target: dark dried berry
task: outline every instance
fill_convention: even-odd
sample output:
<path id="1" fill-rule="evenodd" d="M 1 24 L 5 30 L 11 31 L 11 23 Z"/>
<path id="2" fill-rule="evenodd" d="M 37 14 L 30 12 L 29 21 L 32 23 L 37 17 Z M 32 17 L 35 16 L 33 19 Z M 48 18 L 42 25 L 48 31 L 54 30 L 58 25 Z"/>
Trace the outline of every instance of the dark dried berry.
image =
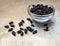
<path id="1" fill-rule="evenodd" d="M 35 5 L 31 5 L 34 7 L 35 7 Z"/>
<path id="2" fill-rule="evenodd" d="M 42 26 L 47 26 L 49 24 L 45 24 Z"/>
<path id="3" fill-rule="evenodd" d="M 22 32 L 19 34 L 22 36 L 25 34 Z"/>
<path id="4" fill-rule="evenodd" d="M 7 31 L 9 32 L 13 31 L 13 28 L 11 28 Z"/>
<path id="5" fill-rule="evenodd" d="M 29 18 L 26 19 L 29 21 L 31 22 L 29 23 L 33 23 L 31 19 Z"/>
<path id="6" fill-rule="evenodd" d="M 24 26 L 23 25 L 21 22 L 17 24 L 20 26 Z"/>
<path id="7" fill-rule="evenodd" d="M 33 31 L 33 34 L 36 34 L 37 32 L 37 30 Z"/>
<path id="8" fill-rule="evenodd" d="M 27 20 L 32 20 L 29 18 L 27 18 Z"/>
<path id="9" fill-rule="evenodd" d="M 10 25 L 11 27 L 15 27 L 15 25 Z"/>
<path id="10" fill-rule="evenodd" d="M 9 25 L 13 24 L 13 21 L 12 21 L 8 23 L 11 24 Z"/>
<path id="11" fill-rule="evenodd" d="M 47 26 L 45 30 L 44 28 L 44 31 L 49 31 L 48 27 Z"/>
<path id="12" fill-rule="evenodd" d="M 26 29 L 24 29 L 25 34 L 29 33 L 28 32 L 28 30 Z"/>
<path id="13" fill-rule="evenodd" d="M 31 32 L 33 32 L 35 30 L 30 27 L 26 27 L 28 31 L 29 30 Z"/>
<path id="14" fill-rule="evenodd" d="M 23 30 L 23 28 L 20 28 L 20 30 Z"/>
<path id="15" fill-rule="evenodd" d="M 31 25 L 32 27 L 36 27 L 32 24 Z"/>
<path id="16" fill-rule="evenodd" d="M 7 25 L 3 27 L 8 28 L 10 27 Z"/>
<path id="17" fill-rule="evenodd" d="M 16 36 L 16 32 L 12 31 L 12 35 L 15 36 Z"/>
<path id="18" fill-rule="evenodd" d="M 21 20 L 22 23 L 24 23 L 24 20 Z"/>
<path id="19" fill-rule="evenodd" d="M 16 32 L 19 34 L 23 32 L 20 30 Z"/>

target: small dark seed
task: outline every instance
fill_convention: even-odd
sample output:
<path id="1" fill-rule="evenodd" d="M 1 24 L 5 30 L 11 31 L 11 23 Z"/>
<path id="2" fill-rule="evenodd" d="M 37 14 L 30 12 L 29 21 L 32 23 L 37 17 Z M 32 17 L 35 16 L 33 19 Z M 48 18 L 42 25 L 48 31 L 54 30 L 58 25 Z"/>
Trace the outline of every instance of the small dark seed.
<path id="1" fill-rule="evenodd" d="M 20 27 L 24 25 L 20 22 L 20 23 L 17 24 L 20 26 Z"/>
<path id="2" fill-rule="evenodd" d="M 10 27 L 7 25 L 3 27 L 8 28 Z"/>
<path id="3" fill-rule="evenodd" d="M 35 30 L 30 27 L 26 27 L 28 31 L 29 30 L 31 32 L 33 32 Z"/>
<path id="4" fill-rule="evenodd" d="M 19 34 L 23 31 L 20 30 L 16 32 L 18 33 Z"/>
<path id="5" fill-rule="evenodd" d="M 33 31 L 33 34 L 36 34 L 37 32 L 37 30 Z"/>
<path id="6" fill-rule="evenodd" d="M 25 34 L 22 32 L 19 34 L 22 36 Z"/>
<path id="7" fill-rule="evenodd" d="M 13 24 L 13 21 L 12 21 L 8 23 L 11 24 L 9 25 Z"/>
<path id="8" fill-rule="evenodd" d="M 27 20 L 32 20 L 29 18 L 27 18 Z"/>
<path id="9" fill-rule="evenodd" d="M 48 27 L 47 26 L 45 30 L 44 28 L 44 31 L 49 31 Z"/>
<path id="10" fill-rule="evenodd" d="M 36 27 L 32 24 L 31 25 L 32 27 Z"/>
<path id="11" fill-rule="evenodd" d="M 15 36 L 16 36 L 16 32 L 12 31 L 12 35 Z"/>
<path id="12" fill-rule="evenodd" d="M 35 7 L 35 5 L 31 5 L 34 7 Z"/>
<path id="13" fill-rule="evenodd" d="M 24 23 L 24 20 L 21 20 L 22 23 Z"/>
<path id="14" fill-rule="evenodd" d="M 29 21 L 31 22 L 29 23 L 33 23 L 31 19 L 29 18 L 26 19 Z"/>
<path id="15" fill-rule="evenodd" d="M 10 25 L 11 27 L 15 27 L 15 25 Z"/>
<path id="16" fill-rule="evenodd" d="M 7 31 L 9 32 L 13 31 L 13 28 L 11 28 Z"/>
<path id="17" fill-rule="evenodd" d="M 27 29 L 24 29 L 25 34 L 27 34 L 28 33 Z"/>
<path id="18" fill-rule="evenodd" d="M 42 26 L 47 26 L 49 24 L 45 24 Z"/>
<path id="19" fill-rule="evenodd" d="M 23 30 L 23 28 L 20 28 L 20 30 Z"/>

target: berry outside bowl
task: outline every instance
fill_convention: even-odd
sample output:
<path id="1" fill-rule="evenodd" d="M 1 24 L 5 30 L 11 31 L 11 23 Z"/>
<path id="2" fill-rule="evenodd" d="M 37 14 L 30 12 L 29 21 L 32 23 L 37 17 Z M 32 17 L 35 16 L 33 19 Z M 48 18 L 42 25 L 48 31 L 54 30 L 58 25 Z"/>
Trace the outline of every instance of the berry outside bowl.
<path id="1" fill-rule="evenodd" d="M 42 23 L 49 21 L 54 15 L 55 13 L 55 9 L 52 5 L 48 4 L 42 4 L 44 5 L 48 5 L 49 8 L 50 6 L 53 10 L 53 12 L 49 14 L 45 15 L 38 15 L 31 12 L 30 9 L 34 7 L 32 5 L 34 4 L 32 4 L 28 6 L 28 13 L 31 18 L 36 21 Z M 35 5 L 37 5 L 36 3 Z"/>

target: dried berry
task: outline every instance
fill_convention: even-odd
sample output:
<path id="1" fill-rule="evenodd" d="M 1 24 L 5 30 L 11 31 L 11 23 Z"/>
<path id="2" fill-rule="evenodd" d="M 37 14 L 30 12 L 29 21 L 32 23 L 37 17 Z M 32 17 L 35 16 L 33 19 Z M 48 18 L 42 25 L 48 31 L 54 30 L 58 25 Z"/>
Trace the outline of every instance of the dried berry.
<path id="1" fill-rule="evenodd" d="M 31 22 L 29 23 L 33 23 L 31 19 L 29 18 L 26 19 L 29 21 Z"/>
<path id="2" fill-rule="evenodd" d="M 13 21 L 12 21 L 8 23 L 11 24 L 9 25 L 13 24 Z"/>
<path id="3" fill-rule="evenodd" d="M 32 20 L 29 18 L 27 18 L 27 20 Z"/>
<path id="4" fill-rule="evenodd" d="M 44 31 L 49 31 L 48 27 L 47 26 L 45 30 L 44 28 Z"/>
<path id="5" fill-rule="evenodd" d="M 13 31 L 13 28 L 11 28 L 7 31 L 9 32 Z"/>
<path id="6" fill-rule="evenodd" d="M 23 30 L 23 28 L 20 28 L 20 30 Z"/>
<path id="7" fill-rule="evenodd" d="M 37 30 L 33 31 L 33 34 L 36 34 L 37 32 Z"/>
<path id="8" fill-rule="evenodd" d="M 35 5 L 31 5 L 34 7 L 35 7 Z"/>
<path id="9" fill-rule="evenodd" d="M 16 36 L 16 32 L 12 31 L 12 35 L 15 36 Z"/>
<path id="10" fill-rule="evenodd" d="M 29 30 L 31 32 L 33 32 L 35 30 L 30 27 L 26 27 L 28 31 Z"/>
<path id="11" fill-rule="evenodd" d="M 8 28 L 10 27 L 7 25 L 3 27 Z"/>
<path id="12" fill-rule="evenodd" d="M 45 24 L 42 26 L 47 26 L 49 24 Z"/>
<path id="13" fill-rule="evenodd" d="M 24 20 L 21 20 L 22 23 L 24 23 Z"/>
<path id="14" fill-rule="evenodd" d="M 23 31 L 20 30 L 16 32 L 18 33 L 19 34 Z"/>
<path id="15" fill-rule="evenodd" d="M 36 27 L 32 24 L 31 25 L 32 27 Z"/>
<path id="16" fill-rule="evenodd" d="M 17 24 L 21 27 L 22 25 L 23 27 L 23 23 L 21 22 Z"/>
<path id="17" fill-rule="evenodd" d="M 10 25 L 11 27 L 15 27 L 15 25 Z"/>
<path id="18" fill-rule="evenodd" d="M 22 32 L 19 34 L 22 36 L 25 34 Z"/>
<path id="19" fill-rule="evenodd" d="M 26 29 L 24 29 L 25 34 L 29 33 L 28 32 L 28 30 Z"/>

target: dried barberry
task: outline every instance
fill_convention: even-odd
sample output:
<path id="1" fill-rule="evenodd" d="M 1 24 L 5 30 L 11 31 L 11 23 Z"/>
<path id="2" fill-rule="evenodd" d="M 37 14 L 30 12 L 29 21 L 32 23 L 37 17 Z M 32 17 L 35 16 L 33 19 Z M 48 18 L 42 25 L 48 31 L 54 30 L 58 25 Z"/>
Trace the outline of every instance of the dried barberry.
<path id="1" fill-rule="evenodd" d="M 45 24 L 42 26 L 47 26 L 49 24 Z"/>
<path id="2" fill-rule="evenodd" d="M 10 25 L 11 27 L 15 27 L 15 25 Z"/>
<path id="3" fill-rule="evenodd" d="M 48 27 L 47 26 L 45 30 L 44 28 L 44 31 L 49 31 Z"/>
<path id="4" fill-rule="evenodd" d="M 20 30 L 25 30 L 22 28 L 20 28 Z"/>
<path id="5" fill-rule="evenodd" d="M 31 32 L 33 32 L 35 30 L 30 27 L 26 27 L 28 31 L 29 30 Z"/>
<path id="6" fill-rule="evenodd" d="M 16 32 L 18 33 L 16 34 L 19 34 L 23 31 L 20 30 Z"/>
<path id="7" fill-rule="evenodd" d="M 9 32 L 13 31 L 13 28 L 11 28 L 7 31 Z"/>
<path id="8" fill-rule="evenodd" d="M 36 27 L 32 24 L 31 25 L 32 27 Z"/>
<path id="9" fill-rule="evenodd" d="M 28 32 L 28 30 L 26 29 L 24 29 L 25 34 L 29 33 Z"/>
<path id="10" fill-rule="evenodd" d="M 24 36 L 24 33 L 22 32 L 19 34 L 22 36 Z"/>
<path id="11" fill-rule="evenodd" d="M 9 22 L 10 25 L 14 23 L 12 20 L 11 22 Z"/>
<path id="12" fill-rule="evenodd" d="M 3 26 L 6 28 L 9 28 L 9 26 L 7 25 Z"/>
<path id="13" fill-rule="evenodd" d="M 37 30 L 33 31 L 33 34 L 36 34 L 37 32 Z"/>
<path id="14" fill-rule="evenodd" d="M 16 32 L 14 31 L 12 31 L 12 35 L 15 36 L 16 36 Z"/>

